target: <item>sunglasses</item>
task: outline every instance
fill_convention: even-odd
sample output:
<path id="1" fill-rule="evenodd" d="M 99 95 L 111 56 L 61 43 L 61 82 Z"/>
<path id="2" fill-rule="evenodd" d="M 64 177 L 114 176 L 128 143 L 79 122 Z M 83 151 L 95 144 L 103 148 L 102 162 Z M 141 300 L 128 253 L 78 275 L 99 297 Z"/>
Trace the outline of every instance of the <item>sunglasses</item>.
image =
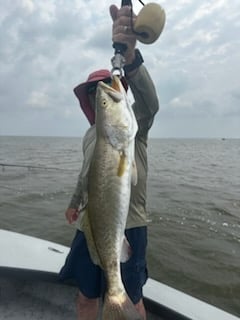
<path id="1" fill-rule="evenodd" d="M 89 85 L 87 88 L 87 93 L 90 94 L 94 93 L 96 90 L 98 81 L 96 82 L 94 82 L 90 84 Z M 107 78 L 102 80 L 101 81 L 109 85 L 111 85 L 112 81 L 112 79 L 111 78 Z"/>

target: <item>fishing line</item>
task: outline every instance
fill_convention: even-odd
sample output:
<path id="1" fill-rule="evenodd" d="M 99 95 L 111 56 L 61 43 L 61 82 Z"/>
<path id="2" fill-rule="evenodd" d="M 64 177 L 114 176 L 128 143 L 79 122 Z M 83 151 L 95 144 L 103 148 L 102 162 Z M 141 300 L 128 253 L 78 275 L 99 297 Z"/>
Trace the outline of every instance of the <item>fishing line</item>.
<path id="1" fill-rule="evenodd" d="M 139 0 L 139 1 L 144 7 L 145 3 L 144 5 L 143 1 Z"/>
<path id="2" fill-rule="evenodd" d="M 23 168 L 27 168 L 29 172 L 30 171 L 35 169 L 44 170 L 49 170 L 66 171 L 77 171 L 74 169 L 61 168 L 55 167 L 47 167 L 39 165 L 35 165 L 21 164 L 16 164 L 4 163 L 0 163 L 0 167 L 2 167 L 2 171 L 5 171 L 5 168 L 8 167 Z"/>

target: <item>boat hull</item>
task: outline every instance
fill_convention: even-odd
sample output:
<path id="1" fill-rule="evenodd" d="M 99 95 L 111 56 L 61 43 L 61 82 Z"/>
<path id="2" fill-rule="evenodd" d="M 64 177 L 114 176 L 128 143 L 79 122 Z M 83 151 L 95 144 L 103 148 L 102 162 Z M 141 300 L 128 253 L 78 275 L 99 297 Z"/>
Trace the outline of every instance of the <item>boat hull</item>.
<path id="1" fill-rule="evenodd" d="M 37 320 L 42 319 L 47 320 L 76 319 L 75 304 L 77 289 L 72 283 L 61 283 L 58 278 L 58 274 L 64 262 L 69 251 L 68 247 L 44 240 L 0 229 L 0 319 L 18 320 L 25 319 Z M 144 287 L 144 301 L 148 314 L 148 320 L 162 320 L 166 319 L 183 320 L 207 320 L 211 319 L 224 320 L 239 320 L 239 318 L 202 301 L 152 279 L 149 279 Z"/>

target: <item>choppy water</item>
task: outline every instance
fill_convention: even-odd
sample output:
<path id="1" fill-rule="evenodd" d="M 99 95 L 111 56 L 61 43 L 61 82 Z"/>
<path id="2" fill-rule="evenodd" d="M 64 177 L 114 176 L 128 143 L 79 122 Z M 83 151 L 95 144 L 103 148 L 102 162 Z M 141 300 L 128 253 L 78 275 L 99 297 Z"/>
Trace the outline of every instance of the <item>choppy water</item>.
<path id="1" fill-rule="evenodd" d="M 189 293 L 236 315 L 240 316 L 240 140 L 159 139 L 149 141 L 149 170 L 148 193 L 149 231 L 148 259 L 150 276 L 162 282 Z M 81 139 L 77 138 L 7 137 L 0 137 L 0 163 L 6 166 L 0 165 L 0 228 L 16 231 L 69 245 L 74 233 L 74 228 L 65 222 L 64 213 L 74 189 L 82 159 L 81 148 Z M 24 167 L 7 166 L 7 165 L 24 165 Z"/>

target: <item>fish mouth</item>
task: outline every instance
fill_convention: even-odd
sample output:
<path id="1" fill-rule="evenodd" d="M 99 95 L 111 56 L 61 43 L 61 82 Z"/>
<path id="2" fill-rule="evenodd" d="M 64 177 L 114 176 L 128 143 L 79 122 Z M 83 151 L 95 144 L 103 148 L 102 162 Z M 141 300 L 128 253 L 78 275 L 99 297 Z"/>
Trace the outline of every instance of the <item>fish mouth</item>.
<path id="1" fill-rule="evenodd" d="M 108 90 L 113 91 L 121 92 L 121 83 L 119 77 L 114 75 L 111 82 L 111 85 L 108 84 L 102 81 L 99 81 L 98 85 L 105 91 L 107 90 L 108 92 Z"/>
<path id="2" fill-rule="evenodd" d="M 121 82 L 119 78 L 119 77 L 114 75 L 112 79 L 111 85 L 109 85 L 103 82 L 104 81 L 99 81 L 98 85 L 100 89 L 101 91 L 101 89 L 113 99 L 113 100 L 118 101 L 122 100 L 123 96 L 122 97 Z"/>

